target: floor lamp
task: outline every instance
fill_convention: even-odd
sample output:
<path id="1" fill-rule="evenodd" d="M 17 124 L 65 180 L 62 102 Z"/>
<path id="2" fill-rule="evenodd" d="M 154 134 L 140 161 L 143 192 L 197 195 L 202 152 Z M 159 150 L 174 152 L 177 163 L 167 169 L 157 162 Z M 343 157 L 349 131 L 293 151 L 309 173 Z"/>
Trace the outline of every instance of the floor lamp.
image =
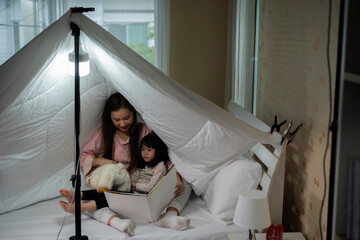
<path id="1" fill-rule="evenodd" d="M 80 193 L 81 181 L 79 163 L 80 149 L 79 144 L 80 122 L 80 90 L 79 57 L 79 52 L 80 44 L 79 40 L 80 34 L 80 28 L 74 22 L 70 22 L 70 27 L 72 31 L 72 35 L 74 36 L 74 58 L 75 72 L 74 76 L 75 82 L 75 155 L 75 173 L 72 177 L 72 183 L 75 190 L 75 236 L 72 236 L 68 239 L 73 240 L 86 240 L 89 238 L 86 236 L 81 234 L 81 210 Z M 81 13 L 96 10 L 93 8 L 70 8 L 71 13 Z"/>

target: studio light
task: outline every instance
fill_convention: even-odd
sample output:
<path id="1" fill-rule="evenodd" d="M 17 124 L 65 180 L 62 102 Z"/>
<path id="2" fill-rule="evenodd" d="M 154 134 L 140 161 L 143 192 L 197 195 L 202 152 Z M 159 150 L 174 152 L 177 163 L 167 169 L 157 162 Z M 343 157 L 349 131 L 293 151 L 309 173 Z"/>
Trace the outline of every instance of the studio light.
<path id="1" fill-rule="evenodd" d="M 81 179 L 79 163 L 80 153 L 79 134 L 80 136 L 80 77 L 88 74 L 90 69 L 89 66 L 89 56 L 82 48 L 80 42 L 80 29 L 78 25 L 74 22 L 70 22 L 70 28 L 74 37 L 74 52 L 69 54 L 69 61 L 73 63 L 73 67 L 70 72 L 74 77 L 74 114 L 75 144 L 75 152 L 74 157 L 75 173 L 71 178 L 72 184 L 75 189 L 74 193 L 75 201 L 75 235 L 68 238 L 71 240 L 88 240 L 88 237 L 85 235 L 81 235 L 81 202 L 80 198 Z M 92 8 L 77 8 L 71 8 L 70 10 L 72 14 L 76 13 L 80 14 L 84 12 L 93 11 L 96 9 Z M 81 64 L 85 64 L 87 61 L 87 66 L 83 67 Z"/>

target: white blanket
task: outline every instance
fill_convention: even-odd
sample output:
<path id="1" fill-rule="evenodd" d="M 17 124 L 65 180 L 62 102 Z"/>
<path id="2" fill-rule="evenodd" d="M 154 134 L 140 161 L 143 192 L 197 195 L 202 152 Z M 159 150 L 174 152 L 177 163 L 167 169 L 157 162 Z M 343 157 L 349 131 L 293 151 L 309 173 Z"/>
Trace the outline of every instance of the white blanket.
<path id="1" fill-rule="evenodd" d="M 235 234 L 238 236 L 244 236 L 240 239 L 246 239 L 248 231 L 235 225 L 226 226 L 217 222 L 212 216 L 205 206 L 203 201 L 198 197 L 192 195 L 181 215 L 191 218 L 190 229 L 183 231 L 177 231 L 159 227 L 154 224 L 137 223 L 135 230 L 135 236 L 130 238 L 126 235 L 111 227 L 92 219 L 85 214 L 82 214 L 81 234 L 87 236 L 92 240 L 118 240 L 127 239 L 138 240 L 142 239 L 155 240 L 167 240 L 171 239 L 178 240 L 228 240 L 228 234 Z M 0 215 L 0 239 L 13 240 L 28 240 L 32 239 L 43 240 L 56 239 L 58 233 L 62 225 L 65 213 L 58 205 L 58 198 L 50 200 L 44 201 L 28 207 Z M 64 225 L 59 238 L 64 240 L 75 234 L 74 217 L 71 215 L 67 215 Z"/>

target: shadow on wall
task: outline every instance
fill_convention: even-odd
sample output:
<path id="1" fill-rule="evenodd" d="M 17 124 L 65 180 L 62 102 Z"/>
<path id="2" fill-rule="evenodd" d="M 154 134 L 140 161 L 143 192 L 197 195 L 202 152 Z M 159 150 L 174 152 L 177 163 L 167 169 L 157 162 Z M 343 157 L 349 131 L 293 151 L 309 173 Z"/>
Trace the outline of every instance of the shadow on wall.
<path id="1" fill-rule="evenodd" d="M 290 143 L 287 153 L 286 174 L 285 182 L 284 211 L 284 220 L 283 222 L 285 231 L 301 231 L 307 239 L 320 239 L 319 224 L 319 216 L 321 205 L 321 199 L 318 198 L 309 187 L 313 185 L 319 188 L 319 180 L 314 177 L 314 183 L 310 182 L 312 178 L 308 173 L 309 171 L 308 167 L 309 163 L 312 159 L 310 155 L 313 151 L 314 144 L 310 138 L 310 134 L 313 128 L 313 119 L 310 119 L 310 123 L 302 128 L 299 134 L 297 143 Z"/>
<path id="2" fill-rule="evenodd" d="M 306 197 L 307 187 L 309 186 L 308 181 L 309 177 L 307 172 L 308 160 L 309 162 L 308 152 L 311 151 L 312 145 L 309 141 L 310 137 L 310 133 L 313 127 L 312 119 L 309 124 L 303 123 L 304 127 L 298 132 L 298 135 L 294 142 L 290 143 L 288 147 L 287 155 L 285 184 L 284 207 L 284 218 L 283 222 L 285 231 L 300 231 L 303 233 L 308 232 L 304 225 L 306 208 L 311 208 L 312 206 L 311 200 Z"/>

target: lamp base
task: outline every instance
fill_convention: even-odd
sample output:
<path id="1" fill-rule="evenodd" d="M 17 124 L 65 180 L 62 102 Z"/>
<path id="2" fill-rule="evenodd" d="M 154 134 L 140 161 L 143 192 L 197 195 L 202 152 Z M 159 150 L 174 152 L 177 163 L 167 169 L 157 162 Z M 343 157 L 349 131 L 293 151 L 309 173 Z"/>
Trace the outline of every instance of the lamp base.
<path id="1" fill-rule="evenodd" d="M 69 240 L 88 240 L 88 237 L 85 235 L 83 235 L 79 237 L 73 236 L 70 237 Z"/>
<path id="2" fill-rule="evenodd" d="M 250 229 L 249 230 L 249 235 L 248 240 L 256 240 L 255 233 L 255 231 Z"/>

